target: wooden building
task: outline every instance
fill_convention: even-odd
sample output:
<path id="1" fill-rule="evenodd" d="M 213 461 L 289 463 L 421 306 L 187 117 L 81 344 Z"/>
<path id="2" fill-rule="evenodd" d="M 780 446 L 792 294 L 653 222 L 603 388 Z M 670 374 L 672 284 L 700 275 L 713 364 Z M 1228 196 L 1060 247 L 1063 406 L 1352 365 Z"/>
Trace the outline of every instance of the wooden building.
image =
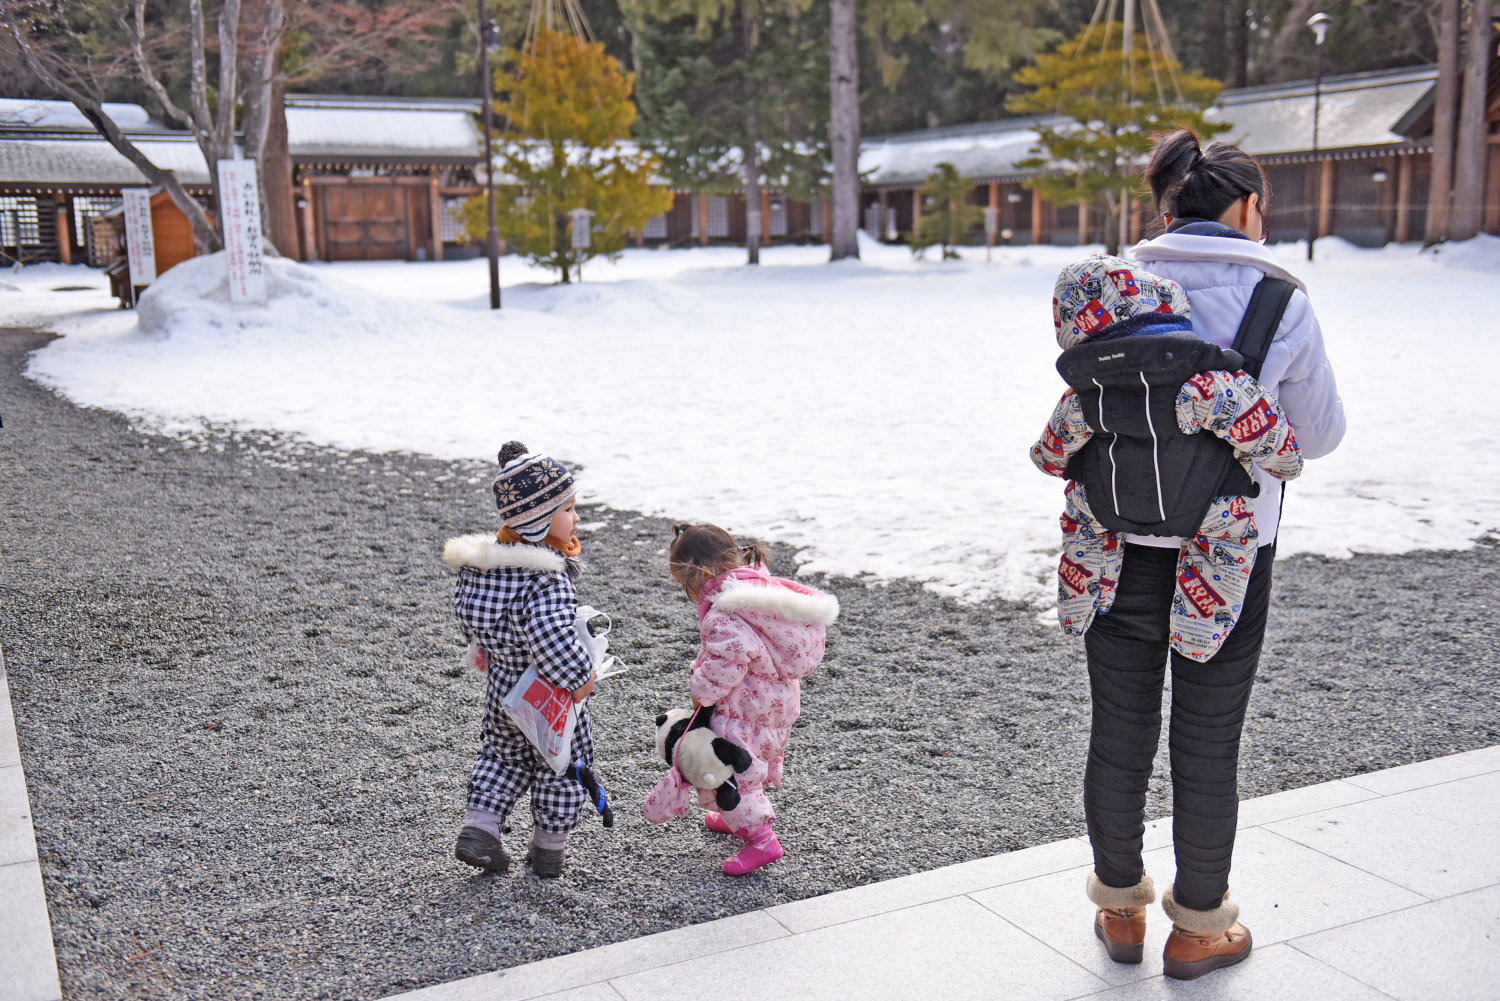
<path id="1" fill-rule="evenodd" d="M 1362 247 L 1421 239 L 1426 218 L 1436 67 L 1427 66 L 1330 77 L 1323 82 L 1317 151 L 1313 150 L 1314 87 L 1311 81 L 1227 90 L 1207 116 L 1231 124 L 1217 139 L 1238 145 L 1262 162 L 1270 182 L 1269 229 L 1272 242 L 1303 240 L 1314 212 L 1319 236 L 1336 235 Z M 1101 198 L 1095 205 L 1053 205 L 1022 187 L 1033 172 L 1017 165 L 1032 154 L 1036 136 L 1030 120 L 1015 119 L 866 139 L 859 164 L 868 179 L 863 194 L 862 227 L 877 238 L 900 242 L 913 228 L 913 212 L 920 212 L 920 188 L 941 162 L 953 163 L 962 176 L 975 181 L 972 203 L 998 208 L 1000 244 L 1050 243 L 1064 245 L 1105 242 L 1106 229 L 1119 226 Z M 1491 65 L 1487 123 L 1488 163 L 1482 230 L 1500 235 L 1500 62 Z M 1142 236 L 1144 212 L 1134 212 L 1131 239 Z M 981 243 L 985 234 L 976 227 L 971 241 Z"/>
<path id="2" fill-rule="evenodd" d="M 481 159 L 482 137 L 477 121 L 478 99 L 400 99 L 287 95 L 288 144 L 294 167 L 303 260 L 440 260 L 447 256 L 473 256 L 475 249 L 460 247 L 454 209 L 465 199 L 481 193 L 474 176 Z"/>

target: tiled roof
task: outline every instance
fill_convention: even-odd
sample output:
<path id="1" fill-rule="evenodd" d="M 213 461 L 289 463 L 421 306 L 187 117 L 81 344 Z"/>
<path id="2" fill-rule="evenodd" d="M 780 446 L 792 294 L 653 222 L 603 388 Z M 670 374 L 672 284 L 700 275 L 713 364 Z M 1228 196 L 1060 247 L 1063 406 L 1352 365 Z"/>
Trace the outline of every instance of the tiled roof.
<path id="1" fill-rule="evenodd" d="M 479 101 L 462 99 L 427 100 L 329 97 L 289 95 L 286 111 L 290 152 L 296 157 L 433 158 L 479 160 L 483 140 L 476 118 Z"/>
<path id="2" fill-rule="evenodd" d="M 1406 140 L 1392 129 L 1434 84 L 1437 68 L 1429 66 L 1396 71 L 1385 71 L 1328 78 L 1323 82 L 1319 126 L 1319 148 L 1328 149 L 1394 145 Z M 1216 138 L 1235 144 L 1253 155 L 1311 151 L 1314 108 L 1314 86 L 1309 80 L 1296 83 L 1225 91 L 1218 105 L 1206 113 L 1207 120 L 1228 122 L 1233 126 Z"/>
<path id="3" fill-rule="evenodd" d="M 111 185 L 139 185 L 148 183 L 146 177 L 107 142 L 101 139 L 39 137 L 25 140 L 0 139 L 0 183 L 25 184 L 57 183 Z M 210 183 L 208 171 L 198 145 L 189 139 L 169 139 L 136 139 L 136 145 L 151 162 L 163 168 L 174 170 L 182 184 L 205 185 Z"/>
<path id="4" fill-rule="evenodd" d="M 1037 139 L 1033 119 L 1005 120 L 870 138 L 862 144 L 859 167 L 872 185 L 906 185 L 923 183 L 940 162 L 951 163 L 962 176 L 976 180 L 1003 179 L 1030 175 L 1032 171 L 1019 168 L 1016 164 L 1032 155 L 1031 150 Z"/>
<path id="5" fill-rule="evenodd" d="M 0 98 L 0 130 L 20 129 L 30 131 L 47 131 L 95 133 L 94 127 L 72 103 L 67 101 Z M 169 127 L 151 118 L 144 108 L 137 104 L 121 103 L 104 103 L 102 107 L 121 129 L 128 133 L 171 132 Z"/>

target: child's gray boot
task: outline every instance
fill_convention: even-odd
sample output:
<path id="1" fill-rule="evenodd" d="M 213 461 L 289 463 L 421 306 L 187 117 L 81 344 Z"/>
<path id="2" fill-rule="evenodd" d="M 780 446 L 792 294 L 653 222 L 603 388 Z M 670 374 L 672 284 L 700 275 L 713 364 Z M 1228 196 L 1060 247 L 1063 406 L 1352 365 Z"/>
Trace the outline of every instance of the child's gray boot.
<path id="1" fill-rule="evenodd" d="M 482 870 L 487 873 L 508 871 L 510 859 L 499 840 L 504 818 L 498 815 L 481 811 L 469 811 L 455 846 L 455 856 L 459 861 Z"/>
<path id="2" fill-rule="evenodd" d="M 568 837 L 568 832 L 556 833 L 534 828 L 528 848 L 528 856 L 534 872 L 538 878 L 547 879 L 560 877 L 564 866 L 566 845 Z"/>

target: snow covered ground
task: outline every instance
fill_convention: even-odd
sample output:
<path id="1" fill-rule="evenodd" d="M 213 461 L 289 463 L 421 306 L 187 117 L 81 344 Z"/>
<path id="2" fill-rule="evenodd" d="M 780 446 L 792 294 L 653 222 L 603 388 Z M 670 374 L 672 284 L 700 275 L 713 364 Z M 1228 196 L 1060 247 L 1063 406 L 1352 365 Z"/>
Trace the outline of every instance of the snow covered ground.
<path id="1" fill-rule="evenodd" d="M 328 445 L 490 461 L 501 442 L 514 437 L 582 466 L 585 496 L 616 507 L 704 520 L 800 546 L 806 568 L 876 578 L 915 577 L 948 594 L 1046 600 L 1057 541 L 1060 484 L 1034 471 L 1025 454 L 1061 390 L 1048 307 L 1057 269 L 1086 250 L 1051 247 L 969 250 L 961 262 L 914 261 L 903 248 L 864 245 L 862 261 L 829 266 L 824 247 L 769 249 L 759 269 L 743 268 L 739 249 L 636 251 L 586 267 L 584 285 L 556 286 L 512 258 L 504 260 L 505 309 L 489 312 L 484 261 L 277 266 L 267 310 L 231 310 L 216 259 L 197 259 L 170 272 L 134 313 L 114 309 L 97 272 L 49 265 L 0 274 L 0 325 L 46 325 L 65 335 L 35 356 L 29 374 L 78 402 L 125 412 L 158 428 L 185 429 L 210 424 L 275 429 Z M 1288 492 L 1280 555 L 1459 548 L 1500 527 L 1500 433 L 1483 417 L 1500 362 L 1500 317 L 1492 303 L 1500 261 L 1500 240 L 1483 238 L 1433 256 L 1409 246 L 1370 251 L 1325 239 L 1312 266 L 1295 244 L 1278 250 L 1311 287 L 1348 411 L 1350 431 L 1338 453 L 1316 462 Z M 96 291 L 52 291 L 73 284 Z"/>

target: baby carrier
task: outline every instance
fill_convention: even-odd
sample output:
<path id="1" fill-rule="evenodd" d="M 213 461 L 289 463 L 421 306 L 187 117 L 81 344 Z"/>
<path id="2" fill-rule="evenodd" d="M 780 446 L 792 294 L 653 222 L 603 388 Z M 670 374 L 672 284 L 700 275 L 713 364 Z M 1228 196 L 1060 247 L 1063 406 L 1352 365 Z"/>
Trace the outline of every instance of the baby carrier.
<path id="1" fill-rule="evenodd" d="M 1078 396 L 1086 421 L 1095 434 L 1068 462 L 1064 475 L 1083 486 L 1096 519 L 1112 531 L 1159 536 L 1193 536 L 1216 496 L 1258 496 L 1259 488 L 1235 457 L 1235 448 L 1215 434 L 1184 434 L 1177 427 L 1175 407 L 1178 390 L 1196 373 L 1218 370 L 1245 371 L 1257 378 L 1294 286 L 1283 280 L 1266 277 L 1257 284 L 1231 349 L 1225 350 L 1187 333 L 1144 333 L 1108 340 L 1109 328 L 1100 331 L 1101 336 L 1063 351 L 1056 364 L 1060 374 Z"/>

